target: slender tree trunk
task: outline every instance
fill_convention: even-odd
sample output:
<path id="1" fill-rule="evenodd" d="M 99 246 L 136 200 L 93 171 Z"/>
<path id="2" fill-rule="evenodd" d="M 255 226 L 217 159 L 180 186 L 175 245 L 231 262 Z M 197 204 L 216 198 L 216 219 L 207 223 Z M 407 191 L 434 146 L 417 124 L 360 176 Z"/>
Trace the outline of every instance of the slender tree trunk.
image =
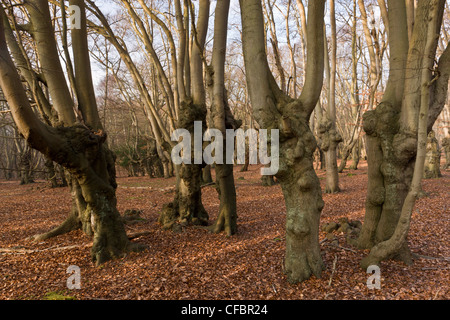
<path id="1" fill-rule="evenodd" d="M 352 164 L 350 167 L 351 170 L 357 170 L 358 168 L 358 166 L 361 156 L 360 157 L 361 151 L 360 153 L 361 147 L 361 142 L 359 138 L 358 139 L 355 145 L 354 146 L 352 154 Z"/>
<path id="2" fill-rule="evenodd" d="M 326 116 L 323 123 L 318 125 L 321 135 L 321 149 L 325 152 L 326 176 L 326 180 L 325 193 L 336 193 L 340 191 L 339 182 L 339 177 L 337 163 L 337 145 L 344 140 L 338 132 L 336 126 L 336 98 L 335 94 L 336 76 L 336 67 L 337 51 L 335 9 L 334 0 L 330 0 L 331 41 L 331 51 L 330 60 L 328 57 L 328 49 L 325 45 L 325 55 L 326 65 L 328 65 L 328 59 L 331 63 L 327 77 L 328 85 L 328 100 Z"/>
<path id="3" fill-rule="evenodd" d="M 272 45 L 273 53 L 275 60 L 276 69 L 277 69 L 280 81 L 280 87 L 283 92 L 287 93 L 288 89 L 286 86 L 286 81 L 285 72 L 282 64 L 279 50 L 278 41 L 275 24 L 275 20 L 273 12 L 273 5 L 270 0 L 266 1 L 268 2 L 264 1 L 264 10 L 266 14 L 268 22 L 268 28 L 270 32 L 270 41 Z"/>
<path id="4" fill-rule="evenodd" d="M 240 171 L 243 172 L 247 172 L 248 170 L 250 159 L 250 154 L 249 156 L 250 151 L 249 148 L 249 144 L 246 140 L 245 145 L 245 158 L 244 163 Z"/>
<path id="5" fill-rule="evenodd" d="M 437 178 L 442 177 L 440 170 L 441 151 L 437 140 L 434 131 L 431 131 L 428 135 L 428 139 L 426 149 L 426 154 L 424 168 L 423 178 L 428 179 L 433 178 Z"/>
<path id="6" fill-rule="evenodd" d="M 328 117 L 323 120 L 318 129 L 320 138 L 321 139 L 320 148 L 324 154 L 325 165 L 326 171 L 326 182 L 325 193 L 335 193 L 340 191 L 339 184 L 339 180 L 337 162 L 337 147 L 340 142 L 342 142 L 342 137 L 337 131 L 332 119 L 331 121 Z"/>
<path id="7" fill-rule="evenodd" d="M 369 23 L 366 10 L 365 5 L 363 0 L 358 0 L 358 3 L 361 15 L 361 19 L 363 26 L 364 34 L 367 44 L 367 49 L 369 53 L 370 61 L 369 80 L 369 110 L 372 110 L 375 106 L 376 101 L 375 96 L 377 90 L 377 86 L 379 81 L 379 67 L 377 64 L 377 56 L 375 50 L 376 47 L 372 35 L 376 35 L 376 30 L 373 30 L 373 34 L 369 27 Z"/>
<path id="8" fill-rule="evenodd" d="M 357 44 L 358 40 L 357 29 L 357 0 L 353 0 L 353 12 L 352 35 L 352 71 L 351 92 L 352 114 L 355 123 L 357 134 L 355 133 L 353 137 L 356 141 L 351 151 L 352 155 L 352 164 L 349 168 L 353 170 L 357 170 L 360 157 L 360 138 L 361 126 L 360 122 L 361 107 L 359 94 L 358 75 L 358 61 Z"/>
<path id="9" fill-rule="evenodd" d="M 214 40 L 211 66 L 209 68 L 208 82 L 212 100 L 211 111 L 211 126 L 221 131 L 223 139 L 223 145 L 226 146 L 227 140 L 226 129 L 238 129 L 242 123 L 235 120 L 229 107 L 227 93 L 225 87 L 225 65 L 228 29 L 228 20 L 230 0 L 224 0 L 217 3 L 215 11 L 214 36 Z M 224 163 L 215 163 L 216 180 L 216 184 L 220 199 L 219 214 L 218 218 L 209 228 L 212 232 L 217 233 L 224 231 L 229 237 L 237 232 L 237 214 L 236 195 L 233 172 L 233 164 L 226 161 L 231 161 L 226 156 L 226 148 L 223 148 L 223 155 Z"/>
<path id="10" fill-rule="evenodd" d="M 354 152 L 353 154 L 354 151 L 357 147 L 359 142 L 359 138 L 356 138 L 356 140 L 353 136 L 353 139 L 355 140 L 351 141 L 350 145 L 345 146 L 341 160 L 341 162 L 338 168 L 338 172 L 340 173 L 344 171 L 348 158 L 351 156 L 355 157 Z M 351 168 L 355 165 L 355 161 L 353 157 L 353 163 Z M 359 155 L 355 156 L 359 159 Z"/>

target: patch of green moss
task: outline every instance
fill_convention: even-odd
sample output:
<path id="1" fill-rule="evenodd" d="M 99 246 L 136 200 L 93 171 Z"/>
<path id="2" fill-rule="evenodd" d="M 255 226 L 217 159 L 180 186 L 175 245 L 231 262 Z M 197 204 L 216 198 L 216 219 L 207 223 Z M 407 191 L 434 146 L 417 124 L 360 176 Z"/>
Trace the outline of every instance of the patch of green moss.
<path id="1" fill-rule="evenodd" d="M 65 294 L 62 292 L 49 292 L 41 299 L 46 300 L 76 300 L 76 298 L 72 296 L 63 295 Z"/>

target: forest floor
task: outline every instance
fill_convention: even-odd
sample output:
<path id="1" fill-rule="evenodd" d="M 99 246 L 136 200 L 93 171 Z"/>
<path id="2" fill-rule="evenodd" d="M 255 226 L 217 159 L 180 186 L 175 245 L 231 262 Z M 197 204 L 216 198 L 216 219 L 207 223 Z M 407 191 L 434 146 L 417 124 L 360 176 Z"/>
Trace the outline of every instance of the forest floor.
<path id="1" fill-rule="evenodd" d="M 285 249 L 285 206 L 280 186 L 263 187 L 260 183 L 259 167 L 254 166 L 247 172 L 239 172 L 240 167 L 235 168 L 238 208 L 238 233 L 230 238 L 220 234 L 211 234 L 201 229 L 187 226 L 181 233 L 163 231 L 158 223 L 159 212 L 164 204 L 172 200 L 174 179 L 118 178 L 118 209 L 122 213 L 127 209 L 140 209 L 145 221 L 126 227 L 128 232 L 149 232 L 134 241 L 148 245 L 149 249 L 96 267 L 91 263 L 90 252 L 91 240 L 79 230 L 39 243 L 29 241 L 30 236 L 45 232 L 58 225 L 67 217 L 71 204 L 68 188 L 51 189 L 44 181 L 30 185 L 20 186 L 17 181 L 0 181 L 0 300 L 10 299 L 29 300 L 46 299 L 54 293 L 82 300 L 94 299 L 147 300 L 203 300 L 330 299 L 334 300 L 349 299 L 400 299 L 446 300 L 450 298 L 450 280 L 449 269 L 450 171 L 443 171 L 443 178 L 423 180 L 423 190 L 429 194 L 417 201 L 408 240 L 411 250 L 418 255 L 411 267 L 396 261 L 385 261 L 380 265 L 381 289 L 369 289 L 366 282 L 371 275 L 360 268 L 359 262 L 369 251 L 356 249 L 346 242 L 344 234 L 335 233 L 339 243 L 326 240 L 326 232 L 320 231 L 321 250 L 326 268 L 320 279 L 315 277 L 296 285 L 289 284 L 283 272 L 283 264 Z M 321 225 L 344 218 L 363 221 L 367 181 L 367 165 L 362 163 L 359 170 L 346 170 L 340 175 L 341 193 L 323 195 L 325 205 L 321 217 Z M 218 215 L 218 198 L 214 185 L 203 188 L 203 202 L 212 222 Z M 79 266 L 81 273 L 81 289 L 68 290 L 67 283 L 70 274 L 66 271 L 70 265 Z M 325 172 L 319 169 L 318 175 L 324 185 Z"/>

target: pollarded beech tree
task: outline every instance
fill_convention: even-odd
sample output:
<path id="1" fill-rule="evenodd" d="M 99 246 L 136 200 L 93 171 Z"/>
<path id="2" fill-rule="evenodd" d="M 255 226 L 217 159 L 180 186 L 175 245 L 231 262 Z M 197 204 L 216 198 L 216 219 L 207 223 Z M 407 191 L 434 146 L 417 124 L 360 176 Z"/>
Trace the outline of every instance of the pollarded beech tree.
<path id="1" fill-rule="evenodd" d="M 71 31 L 73 54 L 73 86 L 75 87 L 77 104 L 74 103 L 61 66 L 48 2 L 41 0 L 31 0 L 24 3 L 23 7 L 29 18 L 28 23 L 19 27 L 28 33 L 34 41 L 41 68 L 39 76 L 28 61 L 20 42 L 20 34 L 16 32 L 17 41 L 12 32 L 20 26 L 16 24 L 12 7 L 8 7 L 10 14 L 6 15 L 4 7 L 0 5 L 0 84 L 11 110 L 12 115 L 20 133 L 30 145 L 55 162 L 63 166 L 71 175 L 72 212 L 65 222 L 52 231 L 35 237 L 40 240 L 80 228 L 87 234 L 93 237 L 92 259 L 97 265 L 122 256 L 131 251 L 142 250 L 143 246 L 129 241 L 116 204 L 115 157 L 106 144 L 107 136 L 101 124 L 96 103 L 91 74 L 88 47 L 84 0 L 71 0 L 70 4 L 80 7 L 80 28 L 75 28 Z M 27 94 L 22 85 L 18 70 L 31 88 L 39 110 L 43 110 L 42 117 L 38 117 L 30 104 Z M 41 86 L 47 86 L 51 98 L 51 102 L 42 95 Z"/>
<path id="2" fill-rule="evenodd" d="M 139 16 L 134 2 L 129 0 L 121 0 L 134 25 L 135 32 L 145 45 L 146 52 L 155 66 L 159 77 L 165 81 L 160 87 L 161 91 L 166 93 L 168 105 L 174 105 L 173 122 L 172 128 L 185 129 L 194 135 L 194 122 L 201 122 L 203 131 L 206 129 L 206 117 L 207 113 L 204 82 L 203 77 L 203 56 L 209 20 L 210 0 L 199 0 L 197 23 L 195 23 L 195 11 L 192 2 L 177 0 L 173 2 L 175 9 L 175 20 L 177 28 L 178 38 L 177 46 L 169 25 L 164 23 L 157 15 L 156 10 L 141 0 L 138 1 L 144 13 L 161 28 L 168 39 L 172 66 L 172 84 L 163 67 L 163 64 L 154 47 L 151 31 L 147 27 L 144 19 Z M 164 206 L 159 220 L 164 229 L 179 230 L 179 225 L 184 226 L 191 224 L 198 225 L 206 225 L 209 217 L 202 203 L 201 195 L 202 175 L 202 169 L 205 167 L 204 163 L 183 163 L 176 166 L 177 181 L 174 200 Z M 192 148 L 192 159 L 194 159 L 194 148 Z M 167 139 L 170 145 L 174 146 L 173 142 Z M 190 41 L 191 30 L 193 39 Z M 159 130 L 164 130 L 161 125 Z"/>
<path id="3" fill-rule="evenodd" d="M 450 72 L 450 50 L 448 45 L 441 57 L 436 57 L 436 49 L 442 22 L 445 0 L 428 0 L 418 1 L 416 10 L 412 2 L 389 0 L 387 6 L 389 31 L 390 61 L 390 73 L 382 101 L 375 110 L 367 111 L 363 117 L 363 126 L 366 133 L 369 173 L 368 192 L 366 202 L 366 210 L 364 224 L 357 241 L 358 247 L 371 249 L 370 253 L 362 262 L 363 269 L 392 257 L 412 264 L 412 256 L 406 240 L 411 218 L 411 214 L 417 195 L 417 186 L 421 181 L 413 178 L 418 147 L 421 152 L 420 161 L 424 159 L 424 150 L 426 146 L 426 137 L 444 106 L 447 96 L 448 83 Z M 425 132 L 420 135 L 421 121 L 425 121 Z M 423 172 L 423 162 L 422 169 L 418 174 L 421 179 Z M 406 14 L 411 11 L 415 14 Z M 433 63 L 438 59 L 438 64 Z"/>
<path id="4" fill-rule="evenodd" d="M 293 283 L 304 281 L 313 274 L 320 278 L 324 266 L 320 253 L 320 248 L 318 239 L 320 214 L 324 204 L 319 180 L 313 168 L 313 154 L 317 146 L 314 136 L 309 127 L 310 117 L 319 99 L 323 84 L 324 64 L 324 16 L 325 0 L 308 1 L 307 52 L 306 77 L 302 93 L 298 99 L 292 99 L 280 89 L 269 67 L 265 48 L 264 19 L 260 0 L 240 0 L 243 35 L 243 49 L 247 83 L 254 116 L 262 129 L 279 129 L 280 142 L 279 149 L 279 170 L 276 176 L 281 185 L 287 209 L 285 270 L 289 281 Z"/>
<path id="5" fill-rule="evenodd" d="M 87 0 L 88 8 L 100 21 L 102 26 L 92 26 L 96 31 L 106 37 L 116 49 L 128 69 L 141 96 L 157 143 L 158 153 L 163 161 L 169 162 L 171 149 L 177 144 L 171 140 L 170 131 L 174 129 L 186 129 L 194 136 L 194 121 L 200 121 L 204 131 L 206 127 L 206 118 L 207 112 L 203 76 L 204 50 L 209 20 L 210 0 L 203 0 L 199 1 L 197 23 L 195 23 L 195 9 L 192 2 L 177 0 L 172 3 L 168 3 L 170 12 L 173 5 L 175 14 L 161 15 L 167 17 L 174 16 L 174 21 L 170 20 L 166 21 L 160 16 L 160 12 L 143 0 L 136 1 L 124 0 L 120 1 L 124 8 L 138 41 L 144 44 L 144 52 L 154 66 L 158 81 L 158 87 L 168 109 L 161 112 L 155 108 L 155 104 L 148 90 L 144 77 L 138 69 L 127 48 L 125 41 L 116 35 L 106 17 L 92 0 Z M 180 225 L 185 226 L 190 224 L 199 225 L 207 225 L 209 217 L 202 203 L 201 196 L 202 170 L 206 164 L 187 164 L 183 163 L 176 166 L 176 172 L 177 180 L 174 200 L 164 206 L 159 221 L 164 229 L 179 230 Z M 164 61 L 162 56 L 157 53 L 154 42 L 154 29 L 150 28 L 150 19 L 159 27 L 167 42 L 167 56 L 171 59 Z M 168 112 L 168 124 L 165 123 L 161 114 Z M 168 63 L 171 67 L 163 68 Z"/>

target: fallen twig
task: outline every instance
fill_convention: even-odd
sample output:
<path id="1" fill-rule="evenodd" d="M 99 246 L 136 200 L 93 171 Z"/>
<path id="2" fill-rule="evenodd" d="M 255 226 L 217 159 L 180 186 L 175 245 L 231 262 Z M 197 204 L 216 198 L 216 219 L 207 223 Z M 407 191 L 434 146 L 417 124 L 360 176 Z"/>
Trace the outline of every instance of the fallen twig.
<path id="1" fill-rule="evenodd" d="M 150 190 L 154 188 L 150 186 L 146 187 L 135 187 L 123 186 L 119 186 L 119 188 L 130 189 L 150 189 Z"/>
<path id="2" fill-rule="evenodd" d="M 202 188 L 209 186 L 217 184 L 215 183 L 217 182 L 212 182 L 210 183 L 209 183 L 201 185 L 201 189 Z"/>
<path id="3" fill-rule="evenodd" d="M 151 232 L 147 231 L 143 231 L 145 232 L 139 232 L 133 233 L 128 235 L 128 239 L 131 240 L 147 235 L 151 234 Z"/>
<path id="4" fill-rule="evenodd" d="M 331 286 L 333 276 L 335 272 L 336 268 L 337 259 L 337 255 L 335 255 L 335 259 L 334 257 L 332 272 L 329 280 L 328 286 Z"/>
<path id="5" fill-rule="evenodd" d="M 441 289 L 442 288 L 439 288 L 434 296 L 432 300 L 436 300 L 439 293 Z"/>
<path id="6" fill-rule="evenodd" d="M 414 252 L 414 256 L 418 257 L 419 258 L 427 259 L 432 260 L 437 260 L 450 261 L 450 257 L 433 257 L 419 254 L 415 253 Z"/>
<path id="7" fill-rule="evenodd" d="M 68 250 L 78 248 L 86 247 L 92 245 L 90 244 L 87 244 L 83 245 L 75 245 L 60 247 L 55 247 L 57 246 L 41 249 L 36 249 L 14 248 L 0 248 L 0 253 L 11 254 L 29 254 L 38 252 L 51 251 L 57 251 Z"/>
<path id="8" fill-rule="evenodd" d="M 324 244 L 327 246 L 331 246 L 345 250 L 350 251 L 355 253 L 359 253 L 358 252 L 354 250 L 349 248 L 343 247 L 342 246 L 331 243 L 329 244 Z"/>

